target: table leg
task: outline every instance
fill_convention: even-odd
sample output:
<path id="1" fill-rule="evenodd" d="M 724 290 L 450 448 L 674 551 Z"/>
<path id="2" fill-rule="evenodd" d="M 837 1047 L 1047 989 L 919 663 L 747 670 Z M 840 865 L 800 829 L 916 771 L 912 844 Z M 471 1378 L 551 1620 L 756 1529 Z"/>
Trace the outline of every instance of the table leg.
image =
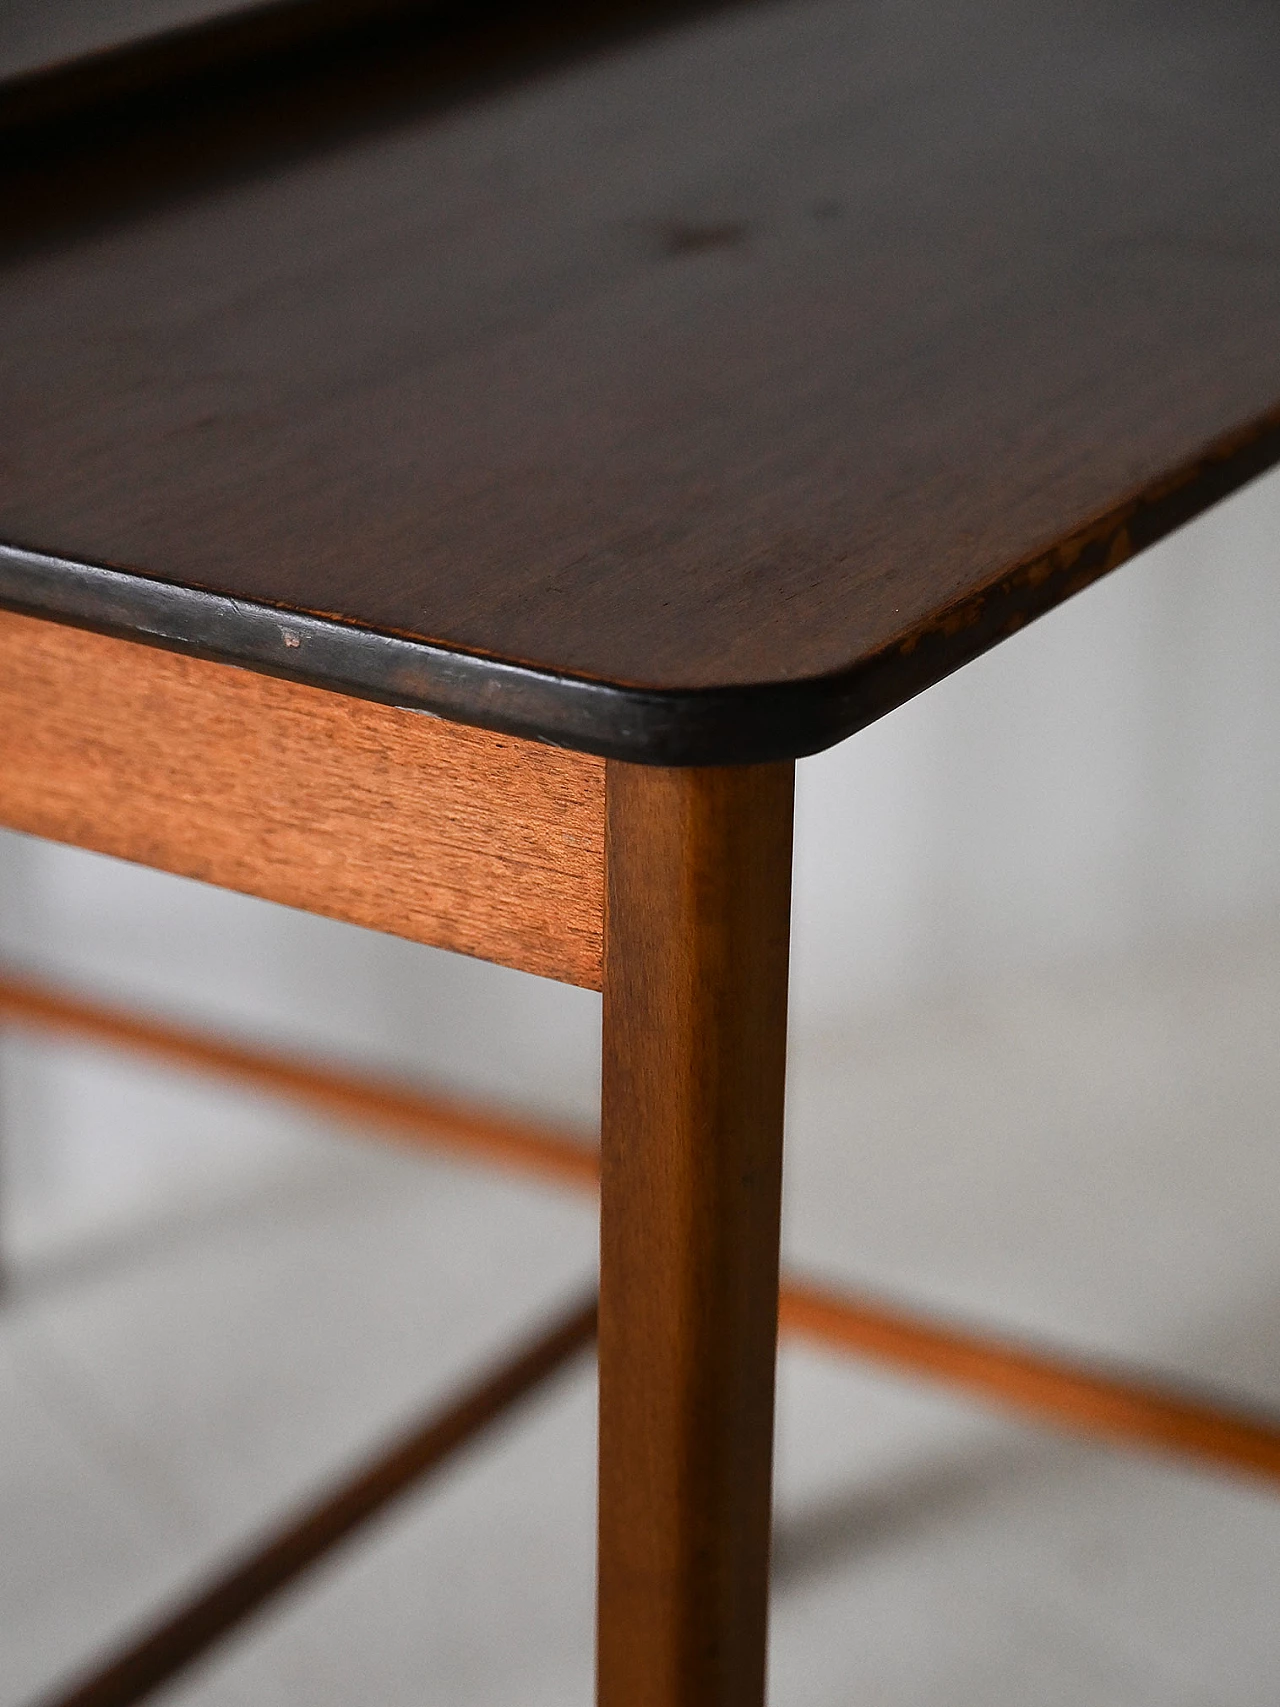
<path id="1" fill-rule="evenodd" d="M 607 877 L 602 1114 L 598 1696 L 600 1707 L 759 1707 L 764 1699 L 794 765 L 673 771 L 610 763 L 607 790 Z"/>

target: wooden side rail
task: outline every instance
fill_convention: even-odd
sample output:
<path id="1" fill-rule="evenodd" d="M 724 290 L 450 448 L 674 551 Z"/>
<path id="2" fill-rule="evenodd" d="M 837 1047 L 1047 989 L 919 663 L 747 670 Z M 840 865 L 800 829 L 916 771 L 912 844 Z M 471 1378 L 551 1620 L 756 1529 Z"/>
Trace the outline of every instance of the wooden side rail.
<path id="1" fill-rule="evenodd" d="M 0 769 L 0 825 L 578 985 L 599 989 L 602 946 L 604 766 L 598 759 L 401 709 L 0 610 L 0 727 L 4 732 L 4 762 Z"/>
<path id="2" fill-rule="evenodd" d="M 1014 1413 L 1075 1432 L 1187 1458 L 1280 1482 L 1280 1420 L 1248 1412 L 1214 1395 L 1191 1396 L 1150 1378 L 1083 1367 L 1059 1356 L 834 1289 L 784 1276 L 779 1321 L 784 1334 L 956 1387 Z M 587 1135 L 564 1134 L 540 1124 L 307 1061 L 274 1055 L 63 992 L 11 971 L 0 975 L 0 1020 L 86 1042 L 126 1049 L 180 1067 L 221 1075 L 249 1089 L 279 1095 L 326 1117 L 431 1149 L 465 1155 L 584 1190 L 595 1190 L 599 1161 Z"/>
<path id="3" fill-rule="evenodd" d="M 782 1286 L 779 1325 L 784 1333 L 954 1387 L 1013 1412 L 1073 1432 L 1182 1456 L 1280 1482 L 1280 1418 L 1247 1413 L 1219 1395 L 1193 1396 L 1131 1371 L 1079 1366 L 1047 1352 L 887 1305 L 789 1278 Z"/>
<path id="4" fill-rule="evenodd" d="M 237 1041 L 206 1035 L 173 1023 L 129 1012 L 64 991 L 30 977 L 0 970 L 0 1017 L 14 1024 L 144 1056 L 170 1066 L 216 1076 L 251 1091 L 280 1096 L 320 1116 L 357 1128 L 370 1128 L 404 1142 L 477 1158 L 594 1192 L 598 1178 L 598 1155 L 590 1132 L 576 1138 L 532 1120 L 476 1107 L 457 1099 L 266 1050 Z"/>
<path id="5" fill-rule="evenodd" d="M 377 1452 L 350 1478 L 326 1493 L 233 1561 L 212 1580 L 79 1681 L 41 1697 L 39 1707 L 125 1707 L 143 1699 L 196 1660 L 319 1561 L 563 1367 L 596 1336 L 597 1306 L 594 1297 L 576 1306 L 445 1405 Z"/>

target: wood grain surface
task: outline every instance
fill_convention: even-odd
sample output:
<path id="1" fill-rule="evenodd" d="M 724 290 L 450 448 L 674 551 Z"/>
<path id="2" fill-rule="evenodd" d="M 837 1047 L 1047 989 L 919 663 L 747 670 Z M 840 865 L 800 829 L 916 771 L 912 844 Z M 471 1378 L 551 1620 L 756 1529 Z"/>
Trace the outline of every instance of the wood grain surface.
<path id="1" fill-rule="evenodd" d="M 669 771 L 611 763 L 607 783 L 607 900 L 602 1079 L 598 1635 L 598 1707 L 763 1707 L 768 1577 L 794 766 Z"/>
<path id="2" fill-rule="evenodd" d="M 23 616 L 0 612 L 0 822 L 13 828 L 572 983 L 599 988 L 603 897 L 603 764 L 593 759 Z"/>
<path id="3" fill-rule="evenodd" d="M 961 1 L 870 7 L 829 0 L 775 0 L 694 10 L 620 43 L 573 47 L 561 7 L 547 6 L 544 34 L 496 29 L 350 76 L 112 136 L 92 149 L 13 158 L 0 183 L 5 202 L 0 402 L 6 421 L 0 540 L 298 611 L 605 688 L 650 691 L 677 725 L 717 693 L 739 696 L 703 749 L 715 761 L 824 744 L 896 704 L 1276 460 L 1280 443 L 1280 11 L 1260 6 Z M 647 751 L 646 702 L 628 701 L 609 750 L 694 763 L 694 748 Z M 549 713 L 541 732 L 583 744 Z"/>

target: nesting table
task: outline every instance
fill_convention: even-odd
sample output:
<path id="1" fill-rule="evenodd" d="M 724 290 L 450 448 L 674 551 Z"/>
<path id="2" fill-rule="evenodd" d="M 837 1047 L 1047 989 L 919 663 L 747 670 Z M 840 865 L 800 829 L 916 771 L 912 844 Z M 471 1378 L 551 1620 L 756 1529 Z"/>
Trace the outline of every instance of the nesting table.
<path id="1" fill-rule="evenodd" d="M 605 1707 L 750 1707 L 764 1695 L 794 765 L 915 695 L 1280 460 L 1280 15 L 1267 6 L 790 0 L 746 5 L 402 7 L 310 4 L 151 8 L 136 37 L 0 58 L 0 419 L 0 821 L 10 827 L 602 991 L 598 1701 Z M 845 1311 L 798 1287 L 783 1300 L 793 1324 L 1086 1425 L 1280 1475 L 1275 1429 L 886 1316 Z M 490 1410 L 591 1334 L 588 1306 L 491 1395 Z M 75 1027 L 75 1011 L 11 977 L 0 1012 Z M 80 1685 L 83 1703 L 141 1699 L 178 1663 Z M 546 1164 L 589 1180 L 596 1163 L 545 1139 Z M 537 1137 L 492 1129 L 475 1140 L 516 1160 Z M 361 1099 L 319 1071 L 308 1095 Z"/>

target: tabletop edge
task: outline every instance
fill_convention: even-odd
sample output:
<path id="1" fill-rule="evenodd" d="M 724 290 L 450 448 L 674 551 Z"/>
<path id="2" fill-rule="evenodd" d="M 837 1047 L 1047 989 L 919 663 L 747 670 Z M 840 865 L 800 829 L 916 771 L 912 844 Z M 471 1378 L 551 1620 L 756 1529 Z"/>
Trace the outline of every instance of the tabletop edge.
<path id="1" fill-rule="evenodd" d="M 1279 408 L 1210 446 L 1192 462 L 992 580 L 878 651 L 829 676 L 697 688 L 646 687 L 550 670 L 155 578 L 131 569 L 84 562 L 15 544 L 0 544 L 0 607 L 488 729 L 625 762 L 672 767 L 739 765 L 798 759 L 834 745 L 912 698 L 1280 463 Z"/>

